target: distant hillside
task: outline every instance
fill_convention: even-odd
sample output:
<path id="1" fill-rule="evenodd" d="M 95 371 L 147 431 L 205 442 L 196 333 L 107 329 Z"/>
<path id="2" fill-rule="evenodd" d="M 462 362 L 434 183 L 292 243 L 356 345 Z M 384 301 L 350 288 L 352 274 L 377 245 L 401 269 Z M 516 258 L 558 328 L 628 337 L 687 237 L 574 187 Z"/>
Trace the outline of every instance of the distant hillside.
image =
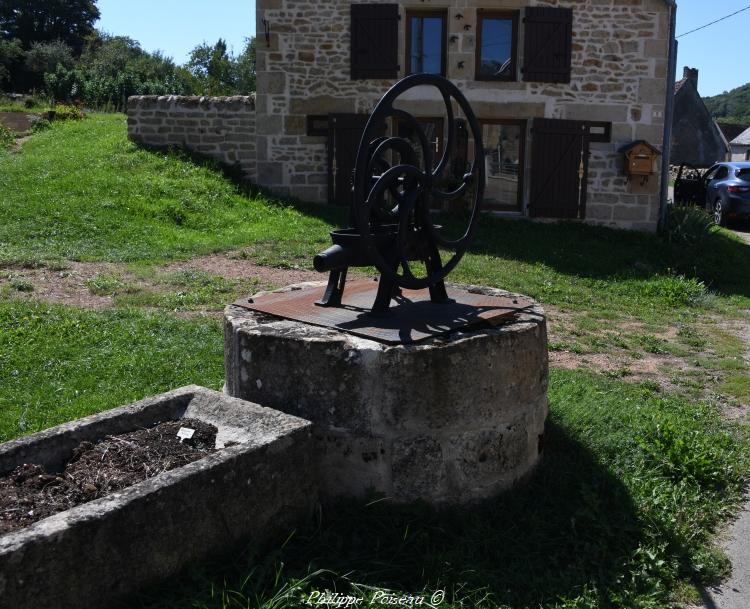
<path id="1" fill-rule="evenodd" d="M 720 122 L 750 123 L 750 83 L 716 96 L 703 98 L 705 104 L 715 119 Z"/>

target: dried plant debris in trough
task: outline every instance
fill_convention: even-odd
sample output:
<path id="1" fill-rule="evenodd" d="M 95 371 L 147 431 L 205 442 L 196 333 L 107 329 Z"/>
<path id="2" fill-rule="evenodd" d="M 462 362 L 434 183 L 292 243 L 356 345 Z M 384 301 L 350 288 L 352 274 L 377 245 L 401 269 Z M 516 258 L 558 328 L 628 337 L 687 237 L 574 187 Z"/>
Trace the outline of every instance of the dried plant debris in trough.
<path id="1" fill-rule="evenodd" d="M 161 423 L 153 427 L 115 436 L 107 436 L 97 443 L 83 442 L 78 446 L 62 472 L 52 474 L 37 464 L 24 464 L 0 479 L 0 535 L 19 530 L 47 517 L 131 486 L 162 473 L 198 460 L 215 451 L 217 428 L 194 418 Z"/>

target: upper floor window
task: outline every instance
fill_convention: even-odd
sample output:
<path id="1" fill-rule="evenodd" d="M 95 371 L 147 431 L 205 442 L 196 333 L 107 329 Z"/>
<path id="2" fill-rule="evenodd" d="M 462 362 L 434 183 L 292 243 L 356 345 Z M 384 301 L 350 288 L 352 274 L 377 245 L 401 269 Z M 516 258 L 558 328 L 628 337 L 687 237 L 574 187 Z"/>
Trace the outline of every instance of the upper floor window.
<path id="1" fill-rule="evenodd" d="M 518 14 L 514 12 L 486 11 L 479 10 L 478 15 L 478 32 L 476 66 L 476 80 L 516 80 L 516 69 Z"/>
<path id="2" fill-rule="evenodd" d="M 447 19 L 445 11 L 406 11 L 406 49 L 407 69 L 408 73 L 427 73 L 445 75 Z"/>

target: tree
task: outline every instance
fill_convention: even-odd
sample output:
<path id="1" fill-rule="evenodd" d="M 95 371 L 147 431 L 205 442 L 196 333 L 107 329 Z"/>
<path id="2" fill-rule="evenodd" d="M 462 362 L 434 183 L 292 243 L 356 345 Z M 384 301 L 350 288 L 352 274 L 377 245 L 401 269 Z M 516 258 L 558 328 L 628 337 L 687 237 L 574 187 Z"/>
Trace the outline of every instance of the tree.
<path id="1" fill-rule="evenodd" d="M 227 95 L 235 92 L 237 78 L 233 58 L 228 54 L 226 42 L 221 37 L 213 47 L 205 43 L 194 48 L 187 63 L 186 67 L 200 84 L 205 94 L 210 95 Z"/>
<path id="2" fill-rule="evenodd" d="M 246 39 L 246 45 L 243 51 L 237 58 L 235 63 L 236 67 L 237 80 L 236 85 L 236 93 L 246 95 L 256 90 L 256 39 L 254 37 Z"/>
<path id="3" fill-rule="evenodd" d="M 0 37 L 0 86 L 9 90 L 13 88 L 12 76 L 17 71 L 17 67 L 23 63 L 24 53 L 23 49 L 19 40 L 5 40 Z"/>
<path id="4" fill-rule="evenodd" d="M 71 71 L 75 63 L 71 49 L 68 45 L 61 41 L 33 43 L 32 48 L 26 53 L 25 62 L 26 68 L 34 78 L 33 87 L 42 86 L 45 82 L 45 75 L 49 73 L 57 73 L 61 70 L 66 71 Z"/>
<path id="5" fill-rule="evenodd" d="M 25 50 L 29 50 L 35 42 L 52 42 L 58 40 L 63 42 L 71 47 L 75 56 L 82 54 L 87 37 L 94 31 L 94 24 L 100 15 L 95 0 L 1 0 L 0 5 L 0 34 L 6 39 L 18 39 Z"/>

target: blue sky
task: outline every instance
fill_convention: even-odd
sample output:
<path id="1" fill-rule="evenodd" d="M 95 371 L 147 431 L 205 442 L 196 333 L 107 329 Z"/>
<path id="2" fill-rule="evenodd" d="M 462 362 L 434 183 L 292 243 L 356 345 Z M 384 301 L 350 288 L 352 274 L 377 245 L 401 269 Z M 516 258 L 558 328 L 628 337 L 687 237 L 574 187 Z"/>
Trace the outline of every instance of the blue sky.
<path id="1" fill-rule="evenodd" d="M 216 0 L 210 3 L 203 0 L 97 0 L 102 17 L 96 26 L 113 34 L 127 35 L 139 41 L 145 50 L 162 50 L 180 64 L 185 62 L 191 49 L 204 41 L 212 43 L 222 36 L 237 53 L 243 48 L 244 39 L 255 33 L 255 2 L 251 0 Z M 714 95 L 750 82 L 750 71 L 747 67 L 747 40 L 750 33 L 750 9 L 730 19 L 679 39 L 678 78 L 682 76 L 682 67 L 686 65 L 700 69 L 699 89 L 703 96 Z M 683 33 L 747 6 L 750 0 L 723 0 L 712 2 L 704 0 L 679 0 L 677 34 Z"/>
<path id="2" fill-rule="evenodd" d="M 202 42 L 215 43 L 219 37 L 224 38 L 236 54 L 244 47 L 244 39 L 255 35 L 255 2 L 251 0 L 216 0 L 209 2 L 202 0 L 96 0 L 101 16 L 96 27 L 112 34 L 128 36 L 140 42 L 141 46 L 148 51 L 160 50 L 180 64 L 186 62 L 192 49 Z"/>
<path id="3" fill-rule="evenodd" d="M 683 65 L 699 69 L 699 90 L 702 96 L 715 95 L 750 82 L 750 71 L 747 60 L 748 39 L 750 35 L 750 9 L 729 19 L 678 39 L 679 45 L 677 79 L 681 78 Z M 750 4 L 750 0 L 723 0 L 711 2 L 704 0 L 678 0 L 677 35 L 686 32 L 746 7 Z"/>

